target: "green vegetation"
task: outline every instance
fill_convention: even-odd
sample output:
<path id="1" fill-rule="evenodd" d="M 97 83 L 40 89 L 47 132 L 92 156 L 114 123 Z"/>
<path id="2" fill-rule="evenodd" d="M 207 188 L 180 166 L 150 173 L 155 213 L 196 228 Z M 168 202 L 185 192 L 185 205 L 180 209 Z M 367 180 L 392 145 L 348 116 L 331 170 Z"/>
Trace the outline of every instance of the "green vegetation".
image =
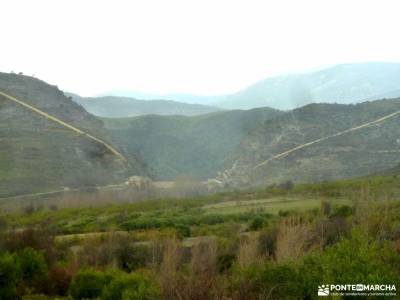
<path id="1" fill-rule="evenodd" d="M 237 300 L 276 299 L 316 299 L 318 284 L 400 284 L 400 201 L 400 185 L 396 176 L 376 176 L 366 178 L 289 186 L 273 186 L 263 189 L 223 193 L 195 198 L 150 200 L 131 203 L 55 210 L 18 211 L 0 215 L 1 232 L 0 255 L 0 299 L 51 299 L 62 297 L 77 299 L 139 299 L 143 300 L 168 299 L 233 299 Z M 294 202 L 300 205 L 286 206 Z"/>
<path id="2" fill-rule="evenodd" d="M 130 153 L 137 153 L 147 165 L 150 173 L 158 180 L 170 180 L 182 176 L 189 176 L 198 179 L 205 179 L 216 175 L 223 167 L 226 159 L 240 142 L 243 136 L 266 121 L 282 113 L 282 112 L 268 108 L 261 108 L 248 111 L 233 111 L 219 112 L 198 116 L 189 117 L 181 116 L 165 116 L 151 115 L 132 118 L 114 119 L 103 119 L 105 127 L 109 130 L 115 142 Z"/>

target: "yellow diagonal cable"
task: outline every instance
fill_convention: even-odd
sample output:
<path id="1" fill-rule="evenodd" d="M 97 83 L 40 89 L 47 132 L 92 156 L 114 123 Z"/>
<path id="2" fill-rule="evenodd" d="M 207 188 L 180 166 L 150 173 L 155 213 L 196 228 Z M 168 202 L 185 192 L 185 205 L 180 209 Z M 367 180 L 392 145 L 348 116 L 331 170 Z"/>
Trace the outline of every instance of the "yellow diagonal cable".
<path id="1" fill-rule="evenodd" d="M 101 144 L 107 148 L 111 152 L 118 157 L 127 163 L 127 159 L 119 152 L 109 144 L 102 140 L 88 133 L 69 124 L 45 112 L 10 95 L 0 90 L 0 95 L 26 108 L 44 117 L 73 131 L 97 142 Z"/>

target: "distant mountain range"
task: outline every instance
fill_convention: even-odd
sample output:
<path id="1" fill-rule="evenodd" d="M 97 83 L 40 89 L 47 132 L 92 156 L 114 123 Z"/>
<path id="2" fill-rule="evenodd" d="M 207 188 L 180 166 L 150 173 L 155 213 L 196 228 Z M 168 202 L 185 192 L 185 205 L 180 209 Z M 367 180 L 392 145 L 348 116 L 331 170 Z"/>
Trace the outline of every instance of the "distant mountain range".
<path id="1" fill-rule="evenodd" d="M 210 105 L 224 109 L 250 109 L 260 107 L 269 107 L 282 110 L 292 109 L 312 103 L 332 103 L 347 104 L 379 99 L 400 97 L 400 63 L 377 63 L 343 64 L 312 72 L 271 77 L 262 80 L 236 93 L 224 95 L 207 96 L 175 93 L 171 94 L 160 95 L 126 91 L 111 91 L 109 95 L 127 96 L 146 100 L 153 99 L 165 99 L 188 103 L 194 103 Z"/>
<path id="2" fill-rule="evenodd" d="M 76 102 L 84 107 L 89 113 L 102 117 L 112 117 L 119 118 L 153 114 L 158 115 L 180 115 L 191 116 L 205 114 L 222 110 L 220 108 L 198 104 L 191 104 L 168 100 L 140 100 L 132 98 L 116 96 L 108 96 L 93 98 L 86 98 L 70 93 L 65 93 L 69 96 Z"/>
<path id="3" fill-rule="evenodd" d="M 96 96 L 97 97 L 103 97 L 111 95 L 119 97 L 124 97 L 145 100 L 163 99 L 172 100 L 185 103 L 194 104 L 212 105 L 216 104 L 218 99 L 223 99 L 224 95 L 201 95 L 185 93 L 173 93 L 161 94 L 141 92 L 137 91 L 119 90 L 112 90 L 107 92 L 106 92 Z"/>
<path id="4" fill-rule="evenodd" d="M 265 106 L 283 110 L 291 109 L 313 103 L 336 103 L 345 104 L 356 103 L 367 100 L 373 100 L 386 97 L 391 98 L 400 97 L 400 64 L 396 63 L 365 63 L 363 64 L 347 64 L 339 65 L 326 69 L 310 73 L 298 74 L 268 78 L 257 83 L 239 92 L 218 100 L 217 106 L 227 109 L 247 109 Z"/>

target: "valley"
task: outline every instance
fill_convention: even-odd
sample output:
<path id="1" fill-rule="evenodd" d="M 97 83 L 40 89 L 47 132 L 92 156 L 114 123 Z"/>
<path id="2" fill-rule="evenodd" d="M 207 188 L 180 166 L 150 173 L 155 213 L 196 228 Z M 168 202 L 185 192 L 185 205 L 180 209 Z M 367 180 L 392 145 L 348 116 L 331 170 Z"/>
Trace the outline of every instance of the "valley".
<path id="1" fill-rule="evenodd" d="M 93 1 L 42 0 L 38 1 L 2 1 L 0 23 L 3 43 L 0 52 L 0 300 L 297 300 L 400 299 L 400 42 L 397 37 L 400 1 L 327 1 L 309 0 L 253 1 L 205 0 Z"/>
<path id="2" fill-rule="evenodd" d="M 11 300 L 99 299 L 142 300 L 176 299 L 195 300 L 212 299 L 257 300 L 267 295 L 272 299 L 315 299 L 315 286 L 330 280 L 338 282 L 371 276 L 379 283 L 388 281 L 398 284 L 400 266 L 398 225 L 400 188 L 399 181 L 400 150 L 399 131 L 400 98 L 376 99 L 359 103 L 356 96 L 351 104 L 314 103 L 288 110 L 263 107 L 246 110 L 223 110 L 206 107 L 170 107 L 165 114 L 156 114 L 160 103 L 151 101 L 132 104 L 132 100 L 117 98 L 76 99 L 53 86 L 30 76 L 0 73 L 0 299 Z M 147 110 L 138 109 L 144 103 Z M 115 111 L 108 109 L 116 103 Z M 93 102 L 90 108 L 84 101 Z"/>
<path id="3" fill-rule="evenodd" d="M 199 180 L 205 180 L 216 175 L 218 171 L 224 167 L 227 158 L 240 143 L 242 138 L 269 119 L 282 114 L 280 111 L 268 108 L 262 108 L 246 111 L 235 111 L 219 112 L 192 117 L 182 116 L 160 116 L 152 115 L 121 119 L 103 118 L 104 125 L 116 143 L 128 152 L 135 153 L 146 163 L 150 174 L 157 180 L 174 180 L 183 176 Z"/>

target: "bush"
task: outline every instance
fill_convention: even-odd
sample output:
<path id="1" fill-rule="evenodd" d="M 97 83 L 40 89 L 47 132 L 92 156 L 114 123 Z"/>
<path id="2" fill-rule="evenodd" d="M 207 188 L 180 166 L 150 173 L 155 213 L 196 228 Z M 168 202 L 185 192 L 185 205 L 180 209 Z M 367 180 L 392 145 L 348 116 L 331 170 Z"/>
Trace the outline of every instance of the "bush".
<path id="1" fill-rule="evenodd" d="M 347 205 L 336 206 L 331 216 L 334 217 L 346 217 L 350 216 L 354 213 L 354 209 L 351 207 Z"/>
<path id="2" fill-rule="evenodd" d="M 116 258 L 118 267 L 127 272 L 130 272 L 138 268 L 145 267 L 147 262 L 147 260 L 150 256 L 150 251 L 148 247 L 143 245 L 132 245 L 128 238 L 120 241 L 120 243 L 116 251 Z"/>
<path id="3" fill-rule="evenodd" d="M 265 220 L 264 218 L 260 216 L 256 216 L 251 222 L 249 228 L 249 230 L 255 231 L 260 229 L 264 226 Z"/>
<path id="4" fill-rule="evenodd" d="M 300 263 L 282 262 L 284 263 L 269 262 L 262 266 L 254 266 L 240 269 L 236 269 L 233 277 L 231 290 L 236 291 L 235 299 L 277 299 L 316 299 L 316 286 L 323 284 L 355 284 L 359 283 L 376 284 L 389 284 L 400 285 L 400 257 L 390 243 L 382 244 L 368 239 L 367 235 L 355 230 L 348 239 L 344 239 L 333 246 L 326 248 L 324 252 L 318 251 L 306 256 Z M 246 292 L 241 294 L 241 290 Z"/>
<path id="5" fill-rule="evenodd" d="M 44 288 L 47 277 L 47 273 L 48 269 L 43 253 L 28 247 L 19 252 L 18 253 L 18 259 L 22 278 L 24 287 L 25 288 L 33 289 L 34 293 L 40 291 Z"/>
<path id="6" fill-rule="evenodd" d="M 231 254 L 223 254 L 225 255 L 220 255 L 217 259 L 217 267 L 219 272 L 222 273 L 227 271 L 230 270 L 234 263 L 236 258 L 235 255 Z"/>
<path id="7" fill-rule="evenodd" d="M 236 295 L 232 298 L 239 299 L 302 299 L 302 292 L 300 282 L 302 274 L 299 273 L 296 265 L 290 263 L 280 264 L 272 262 L 269 262 L 261 266 L 253 266 L 243 269 L 236 270 L 232 289 Z"/>
<path id="8" fill-rule="evenodd" d="M 350 239 L 345 239 L 329 249 L 322 255 L 323 265 L 327 266 L 326 271 L 326 277 L 334 278 L 338 283 L 349 282 L 360 282 L 381 283 L 394 282 L 400 274 L 400 258 L 395 252 L 389 244 L 380 244 L 375 241 L 371 242 L 365 234 L 355 231 L 352 235 Z"/>
<path id="9" fill-rule="evenodd" d="M 263 255 L 274 257 L 275 257 L 277 244 L 277 240 L 278 230 L 276 226 L 271 226 L 269 227 L 264 229 L 260 232 L 259 241 L 259 252 Z"/>
<path id="10" fill-rule="evenodd" d="M 104 300 L 153 300 L 159 298 L 159 293 L 158 289 L 154 283 L 148 278 L 144 276 L 134 273 L 129 274 L 122 274 L 116 277 L 105 289 L 103 294 L 101 298 Z"/>
<path id="11" fill-rule="evenodd" d="M 0 299 L 5 300 L 13 300 L 18 299 L 17 294 L 17 285 L 20 280 L 20 273 L 19 266 L 16 259 L 15 255 L 12 255 L 8 253 L 0 254 Z"/>
<path id="12" fill-rule="evenodd" d="M 71 283 L 71 272 L 64 268 L 59 266 L 54 266 L 50 269 L 49 274 L 49 284 L 50 282 L 48 289 L 51 294 L 65 296 L 63 295 L 67 295 L 70 283 Z"/>
<path id="13" fill-rule="evenodd" d="M 300 273 L 303 274 L 303 279 L 304 295 L 307 296 L 315 295 L 315 287 L 321 284 L 355 284 L 359 283 L 378 284 L 394 284 L 399 287 L 400 269 L 400 257 L 389 244 L 380 244 L 374 241 L 372 243 L 365 234 L 355 231 L 350 238 L 344 239 L 335 245 L 328 248 L 323 252 L 317 252 L 307 257 L 300 269 Z"/>
<path id="14" fill-rule="evenodd" d="M 42 251 L 45 255 L 46 261 L 49 264 L 53 263 L 56 259 L 54 245 L 54 237 L 48 228 L 49 228 L 49 224 L 42 224 L 38 229 L 30 228 L 24 229 L 20 231 L 10 231 L 5 235 L 4 240 L 4 245 L 7 250 L 11 252 L 16 252 L 22 250 L 26 248 L 31 248 Z"/>
<path id="15" fill-rule="evenodd" d="M 71 283 L 70 288 L 70 294 L 73 299 L 94 299 L 100 297 L 106 284 L 110 282 L 112 278 L 108 275 L 99 271 L 89 269 L 79 271 Z"/>
<path id="16" fill-rule="evenodd" d="M 191 236 L 191 230 L 189 226 L 179 224 L 175 226 L 177 233 L 180 238 L 186 238 Z"/>

